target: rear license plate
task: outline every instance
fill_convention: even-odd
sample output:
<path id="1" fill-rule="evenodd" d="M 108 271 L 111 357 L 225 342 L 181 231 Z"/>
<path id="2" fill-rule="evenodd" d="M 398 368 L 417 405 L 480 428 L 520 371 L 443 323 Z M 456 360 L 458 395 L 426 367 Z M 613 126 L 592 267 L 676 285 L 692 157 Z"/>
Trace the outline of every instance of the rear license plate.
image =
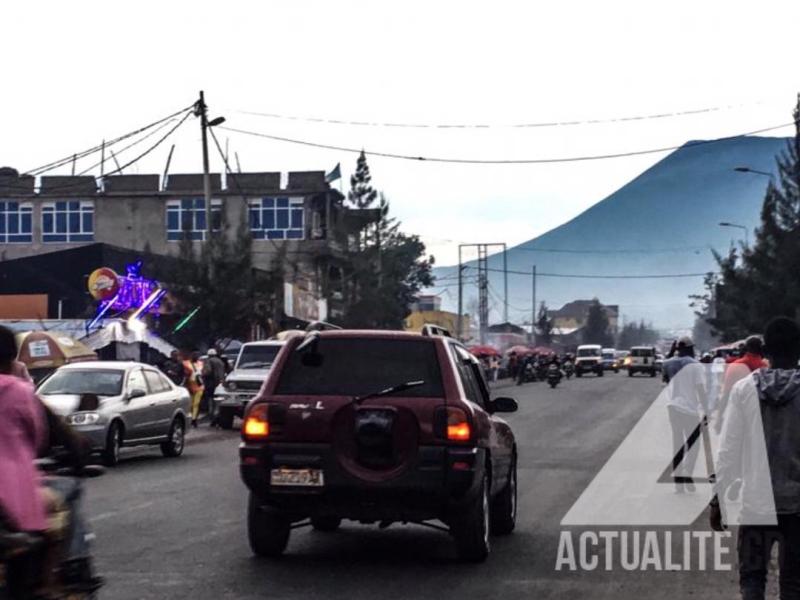
<path id="1" fill-rule="evenodd" d="M 272 486 L 318 487 L 324 486 L 324 477 L 321 469 L 298 469 L 280 468 L 271 470 L 271 475 L 270 482 Z"/>

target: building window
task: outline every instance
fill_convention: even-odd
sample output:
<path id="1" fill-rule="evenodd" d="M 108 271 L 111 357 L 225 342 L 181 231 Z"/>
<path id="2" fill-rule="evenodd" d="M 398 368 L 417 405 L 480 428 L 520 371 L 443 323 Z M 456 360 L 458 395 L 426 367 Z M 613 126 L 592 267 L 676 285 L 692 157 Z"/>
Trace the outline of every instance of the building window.
<path id="1" fill-rule="evenodd" d="M 0 201 L 0 243 L 17 243 L 32 242 L 32 205 L 19 203 L 14 201 Z"/>
<path id="2" fill-rule="evenodd" d="M 90 201 L 59 201 L 42 204 L 42 242 L 89 242 L 94 240 L 94 203 Z"/>
<path id="3" fill-rule="evenodd" d="M 168 201 L 166 211 L 167 241 L 179 241 L 187 237 L 192 240 L 203 242 L 206 238 L 206 223 L 205 202 L 204 198 L 188 198 Z M 222 201 L 218 199 L 211 199 L 211 210 L 212 226 L 214 231 L 220 231 L 222 222 Z"/>
<path id="4" fill-rule="evenodd" d="M 249 210 L 250 228 L 254 239 L 282 240 L 287 239 L 304 239 L 304 203 L 303 198 L 292 198 L 284 197 L 272 198 L 267 197 L 256 200 L 251 200 L 249 204 Z"/>

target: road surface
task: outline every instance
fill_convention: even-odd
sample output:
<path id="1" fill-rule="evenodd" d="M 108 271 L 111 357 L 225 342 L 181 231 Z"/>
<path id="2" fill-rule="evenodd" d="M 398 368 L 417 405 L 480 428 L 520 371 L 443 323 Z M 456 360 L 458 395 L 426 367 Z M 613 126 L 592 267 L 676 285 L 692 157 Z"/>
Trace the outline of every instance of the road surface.
<path id="1" fill-rule="evenodd" d="M 337 533 L 322 533 L 307 529 L 294 530 L 285 558 L 273 561 L 258 560 L 250 555 L 245 532 L 246 492 L 237 471 L 237 435 L 233 432 L 208 433 L 189 444 L 183 458 L 163 459 L 157 450 L 131 449 L 119 466 L 100 479 L 88 481 L 87 510 L 97 535 L 96 552 L 99 571 L 109 580 L 102 596 L 116 600 L 177 598 L 210 599 L 342 598 L 347 600 L 405 598 L 440 600 L 452 598 L 566 598 L 731 598 L 737 595 L 735 572 L 668 572 L 555 570 L 562 517 L 662 388 L 657 379 L 608 374 L 603 378 L 572 379 L 552 391 L 540 382 L 497 390 L 497 394 L 516 396 L 521 411 L 509 417 L 517 437 L 519 449 L 519 516 L 516 533 L 506 538 L 493 538 L 493 553 L 484 565 L 458 564 L 450 538 L 444 533 L 418 526 L 393 526 L 380 532 L 377 527 L 346 523 Z"/>

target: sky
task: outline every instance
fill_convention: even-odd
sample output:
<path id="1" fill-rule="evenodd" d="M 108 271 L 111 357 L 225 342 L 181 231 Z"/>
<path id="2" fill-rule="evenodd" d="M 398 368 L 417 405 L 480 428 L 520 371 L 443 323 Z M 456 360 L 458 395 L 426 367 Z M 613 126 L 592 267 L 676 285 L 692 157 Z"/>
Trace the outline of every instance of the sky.
<path id="1" fill-rule="evenodd" d="M 374 185 L 386 194 L 405 231 L 420 234 L 439 264 L 453 264 L 459 242 L 524 242 L 572 218 L 664 157 L 666 153 L 605 160 L 548 164 L 452 164 L 371 157 L 370 151 L 461 159 L 546 159 L 626 152 L 680 145 L 686 141 L 734 135 L 789 123 L 800 81 L 796 58 L 800 1 L 549 2 L 417 2 L 147 1 L 117 3 L 88 0 L 80 2 L 12 1 L 3 4 L 4 34 L 0 40 L 5 86 L 0 163 L 25 171 L 127 132 L 191 104 L 203 88 L 211 116 L 223 115 L 231 128 L 367 151 Z M 216 134 L 245 171 L 329 170 L 341 162 L 346 192 L 357 154 L 268 140 L 219 128 Z M 191 118 L 166 142 L 126 172 L 162 173 L 171 142 L 176 145 L 170 172 L 201 171 L 199 123 Z M 252 113 L 359 122 L 441 125 L 489 125 L 469 128 L 362 126 L 259 116 Z M 513 127 L 522 124 L 616 119 L 713 108 L 684 116 L 545 127 Z M 212 152 L 212 170 L 222 171 L 222 160 Z M 765 135 L 789 136 L 790 126 Z"/>

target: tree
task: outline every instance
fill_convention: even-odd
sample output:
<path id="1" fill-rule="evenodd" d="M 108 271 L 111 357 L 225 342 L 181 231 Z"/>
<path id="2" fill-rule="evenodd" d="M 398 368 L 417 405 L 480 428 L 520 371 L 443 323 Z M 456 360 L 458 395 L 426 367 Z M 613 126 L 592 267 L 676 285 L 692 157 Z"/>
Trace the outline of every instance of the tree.
<path id="1" fill-rule="evenodd" d="M 190 348 L 212 344 L 215 340 L 227 337 L 237 338 L 248 337 L 252 324 L 259 324 L 268 330 L 273 329 L 280 314 L 282 298 L 282 257 L 278 254 L 269 273 L 255 269 L 252 262 L 252 238 L 247 223 L 243 222 L 239 226 L 234 237 L 226 235 L 229 228 L 226 224 L 197 250 L 187 234 L 180 243 L 177 263 L 163 269 L 160 278 L 168 282 L 170 292 L 179 302 L 186 314 L 198 307 L 195 317 L 175 335 L 175 341 L 183 347 Z"/>
<path id="2" fill-rule="evenodd" d="M 350 184 L 351 188 L 348 194 L 348 201 L 356 208 L 362 209 L 371 207 L 377 197 L 377 191 L 371 186 L 371 175 L 364 151 L 362 150 L 357 160 L 356 170 L 350 179 Z"/>
<path id="3" fill-rule="evenodd" d="M 539 308 L 535 325 L 535 338 L 537 344 L 548 345 L 552 343 L 553 320 L 549 317 L 546 303 L 542 301 Z"/>
<path id="4" fill-rule="evenodd" d="M 390 202 L 383 193 L 379 194 L 371 185 L 371 176 L 365 155 L 362 151 L 357 161 L 356 172 L 351 178 L 351 188 L 347 198 L 353 206 L 359 209 L 375 208 L 374 220 L 361 226 L 358 230 L 343 232 L 347 238 L 354 238 L 358 241 L 353 248 L 346 244 L 344 288 L 343 293 L 346 300 L 341 324 L 348 327 L 365 328 L 400 328 L 416 295 L 424 288 L 433 285 L 431 270 L 434 260 L 432 256 L 425 256 L 425 246 L 417 235 L 409 235 L 400 231 L 400 223 L 390 215 Z"/>
<path id="5" fill-rule="evenodd" d="M 800 95 L 794 113 L 796 128 L 795 137 L 777 158 L 778 182 L 771 180 L 767 188 L 753 247 L 734 248 L 726 255 L 714 254 L 719 270 L 719 274 L 705 281 L 706 293 L 692 297 L 702 317 L 710 326 L 712 334 L 727 342 L 734 341 L 754 332 L 761 331 L 766 322 L 777 315 L 800 317 L 800 278 L 796 269 L 800 262 Z"/>
<path id="6" fill-rule="evenodd" d="M 584 344 L 598 344 L 604 347 L 612 346 L 613 338 L 609 330 L 610 329 L 608 317 L 604 306 L 596 298 L 593 299 L 588 311 L 586 322 L 582 334 L 582 339 Z"/>
<path id="7" fill-rule="evenodd" d="M 617 343 L 616 347 L 623 349 L 641 345 L 651 345 L 656 343 L 660 337 L 658 331 L 654 329 L 650 323 L 646 323 L 642 321 L 626 323 L 622 328 L 617 339 Z"/>

